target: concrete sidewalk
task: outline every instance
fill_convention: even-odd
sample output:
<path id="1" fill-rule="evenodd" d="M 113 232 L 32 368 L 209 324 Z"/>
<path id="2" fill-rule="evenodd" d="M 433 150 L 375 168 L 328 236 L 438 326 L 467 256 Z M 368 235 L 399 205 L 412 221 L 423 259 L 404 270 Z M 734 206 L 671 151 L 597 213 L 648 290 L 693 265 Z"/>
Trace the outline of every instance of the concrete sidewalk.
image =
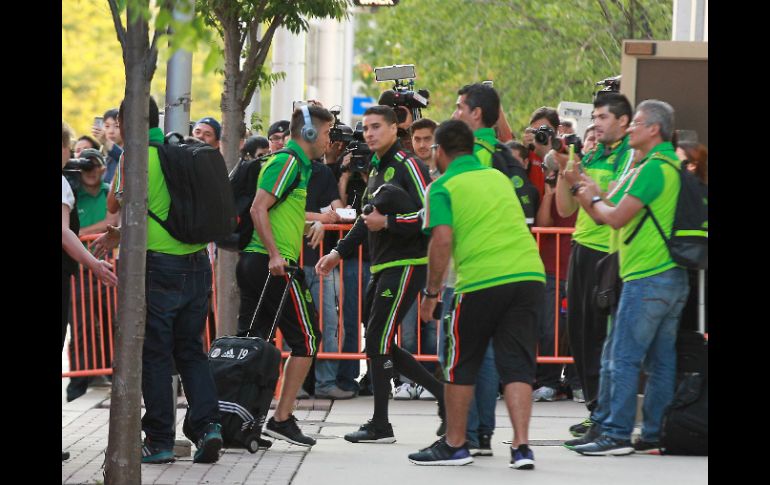
<path id="1" fill-rule="evenodd" d="M 494 457 L 477 457 L 474 463 L 461 467 L 428 467 L 412 465 L 406 455 L 433 443 L 439 422 L 434 401 L 390 401 L 390 417 L 398 442 L 389 445 L 353 444 L 341 439 L 345 433 L 355 430 L 371 416 L 373 402 L 370 396 L 343 401 L 310 400 L 297 402 L 299 409 L 295 413 L 304 432 L 319 439 L 312 451 L 276 440 L 270 450 L 251 454 L 244 450 L 225 450 L 217 464 L 192 464 L 192 457 L 181 458 L 169 465 L 142 465 L 142 483 L 168 485 L 205 484 L 336 485 L 353 482 L 364 482 L 368 485 L 452 484 L 480 483 L 485 485 L 512 482 L 545 485 L 599 485 L 604 484 L 675 485 L 704 484 L 708 482 L 708 458 L 634 455 L 623 457 L 585 457 L 560 447 L 561 441 L 571 438 L 566 428 L 586 417 L 584 405 L 569 401 L 534 404 L 530 435 L 536 462 L 535 471 L 519 471 L 508 467 L 510 457 L 507 446 L 501 442 L 512 438 L 512 432 L 503 401 L 498 401 L 496 433 L 493 437 Z M 107 444 L 109 411 L 108 405 L 109 389 L 90 389 L 85 396 L 62 406 L 62 448 L 73 455 L 62 464 L 62 484 L 103 484 L 103 461 Z M 178 409 L 178 437 L 182 437 L 181 424 L 185 410 Z"/>

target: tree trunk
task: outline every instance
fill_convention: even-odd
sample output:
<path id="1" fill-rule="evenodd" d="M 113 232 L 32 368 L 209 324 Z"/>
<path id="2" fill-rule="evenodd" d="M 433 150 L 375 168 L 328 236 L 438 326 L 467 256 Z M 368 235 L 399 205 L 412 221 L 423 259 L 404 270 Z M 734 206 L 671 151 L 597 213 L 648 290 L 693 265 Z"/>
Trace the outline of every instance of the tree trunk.
<path id="1" fill-rule="evenodd" d="M 225 27 L 225 76 L 224 89 L 221 100 L 221 105 L 223 121 L 222 126 L 221 149 L 229 171 L 233 169 L 239 160 L 239 142 L 245 131 L 243 120 L 245 106 L 243 104 L 237 88 L 237 79 L 241 75 L 240 66 L 240 50 L 238 40 L 238 25 L 235 21 Z M 237 328 L 237 320 L 240 297 L 235 276 L 238 254 L 234 252 L 219 250 L 217 256 L 217 335 L 235 335 Z"/>
<path id="2" fill-rule="evenodd" d="M 133 485 L 141 483 L 140 424 L 141 409 L 140 400 L 143 346 L 146 316 L 145 281 L 148 142 L 148 110 L 151 73 L 147 73 L 147 61 L 150 51 L 147 22 L 139 15 L 137 22 L 131 22 L 133 3 L 129 1 L 127 15 L 129 20 L 124 53 L 126 76 L 126 87 L 123 119 L 126 138 L 124 175 L 125 179 L 121 229 L 118 305 L 110 414 L 109 434 L 105 468 L 105 484 L 110 485 Z M 137 8 L 148 8 L 146 2 Z"/>

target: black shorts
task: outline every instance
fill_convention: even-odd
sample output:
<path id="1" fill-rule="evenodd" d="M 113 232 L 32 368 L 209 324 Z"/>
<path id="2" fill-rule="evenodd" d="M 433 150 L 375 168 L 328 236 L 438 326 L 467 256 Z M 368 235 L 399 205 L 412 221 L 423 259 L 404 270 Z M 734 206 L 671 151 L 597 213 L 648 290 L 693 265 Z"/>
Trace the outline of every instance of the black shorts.
<path id="1" fill-rule="evenodd" d="M 536 370 L 537 327 L 539 315 L 542 310 L 544 294 L 544 284 L 540 282 L 522 281 L 488 288 L 455 296 L 453 312 L 444 324 L 446 331 L 446 359 L 443 378 L 450 383 L 464 385 L 473 385 L 489 342 L 492 337 L 496 364 L 502 383 L 521 382 L 533 384 Z"/>
<path id="2" fill-rule="evenodd" d="M 322 337 L 318 324 L 317 312 L 311 294 L 305 283 L 304 273 L 300 267 L 293 281 L 278 324 L 284 339 L 292 349 L 291 356 L 314 356 L 318 351 L 318 345 Z M 245 336 L 251 324 L 254 312 L 264 287 L 268 274 L 269 257 L 265 254 L 254 252 L 241 252 L 236 268 L 236 278 L 240 293 L 240 304 L 238 318 L 238 336 Z M 250 335 L 267 338 L 275 317 L 284 290 L 289 279 L 287 276 L 271 278 L 265 298 L 254 326 L 256 330 Z"/>
<path id="3" fill-rule="evenodd" d="M 383 355 L 390 355 L 399 324 L 415 300 L 420 289 L 425 285 L 427 268 L 424 264 L 415 266 L 402 266 L 383 269 L 372 276 L 366 291 L 365 308 L 363 318 L 366 323 L 366 353 L 368 357 Z"/>

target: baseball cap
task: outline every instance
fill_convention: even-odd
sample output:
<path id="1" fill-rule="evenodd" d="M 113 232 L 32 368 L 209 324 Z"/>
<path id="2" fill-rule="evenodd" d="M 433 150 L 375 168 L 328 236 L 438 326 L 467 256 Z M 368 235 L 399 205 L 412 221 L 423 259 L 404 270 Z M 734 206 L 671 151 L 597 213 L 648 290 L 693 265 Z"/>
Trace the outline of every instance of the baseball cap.
<path id="1" fill-rule="evenodd" d="M 199 124 L 203 123 L 210 126 L 214 129 L 215 133 L 216 139 L 219 140 L 221 136 L 221 126 L 219 122 L 215 119 L 211 117 L 205 117 L 201 119 L 195 124 Z"/>
<path id="2" fill-rule="evenodd" d="M 97 161 L 101 165 L 105 165 L 104 157 L 98 150 L 91 148 L 83 149 L 80 154 L 80 158 L 90 159 Z"/>
<path id="3" fill-rule="evenodd" d="M 270 125 L 268 132 L 268 138 L 274 134 L 279 133 L 286 135 L 289 131 L 290 122 L 287 120 L 280 120 Z"/>

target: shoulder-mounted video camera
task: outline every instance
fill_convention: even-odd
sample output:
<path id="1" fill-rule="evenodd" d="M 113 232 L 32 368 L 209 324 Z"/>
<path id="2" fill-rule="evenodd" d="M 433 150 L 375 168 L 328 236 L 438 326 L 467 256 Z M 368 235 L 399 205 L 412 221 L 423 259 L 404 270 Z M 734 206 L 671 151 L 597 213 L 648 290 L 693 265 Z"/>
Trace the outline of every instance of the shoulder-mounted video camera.
<path id="1" fill-rule="evenodd" d="M 370 163 L 373 153 L 364 140 L 362 123 L 359 120 L 351 136 L 351 140 L 348 144 L 346 149 L 343 155 L 352 154 L 349 165 L 340 167 L 341 172 L 349 171 L 354 172 L 368 173 L 370 169 Z"/>
<path id="2" fill-rule="evenodd" d="M 411 112 L 414 121 L 421 118 L 421 110 L 428 107 L 430 94 L 427 89 L 414 90 L 414 81 L 416 77 L 415 65 L 397 65 L 375 68 L 375 78 L 377 82 L 394 81 L 393 89 L 383 92 L 378 103 L 393 107 L 397 115 L 398 123 L 404 123 L 407 118 L 407 111 Z"/>
<path id="3" fill-rule="evenodd" d="M 604 88 L 597 91 L 594 95 L 594 102 L 600 99 L 609 93 L 618 92 L 620 91 L 621 75 L 618 75 L 613 77 L 609 77 L 595 83 L 596 86 L 604 86 Z"/>

